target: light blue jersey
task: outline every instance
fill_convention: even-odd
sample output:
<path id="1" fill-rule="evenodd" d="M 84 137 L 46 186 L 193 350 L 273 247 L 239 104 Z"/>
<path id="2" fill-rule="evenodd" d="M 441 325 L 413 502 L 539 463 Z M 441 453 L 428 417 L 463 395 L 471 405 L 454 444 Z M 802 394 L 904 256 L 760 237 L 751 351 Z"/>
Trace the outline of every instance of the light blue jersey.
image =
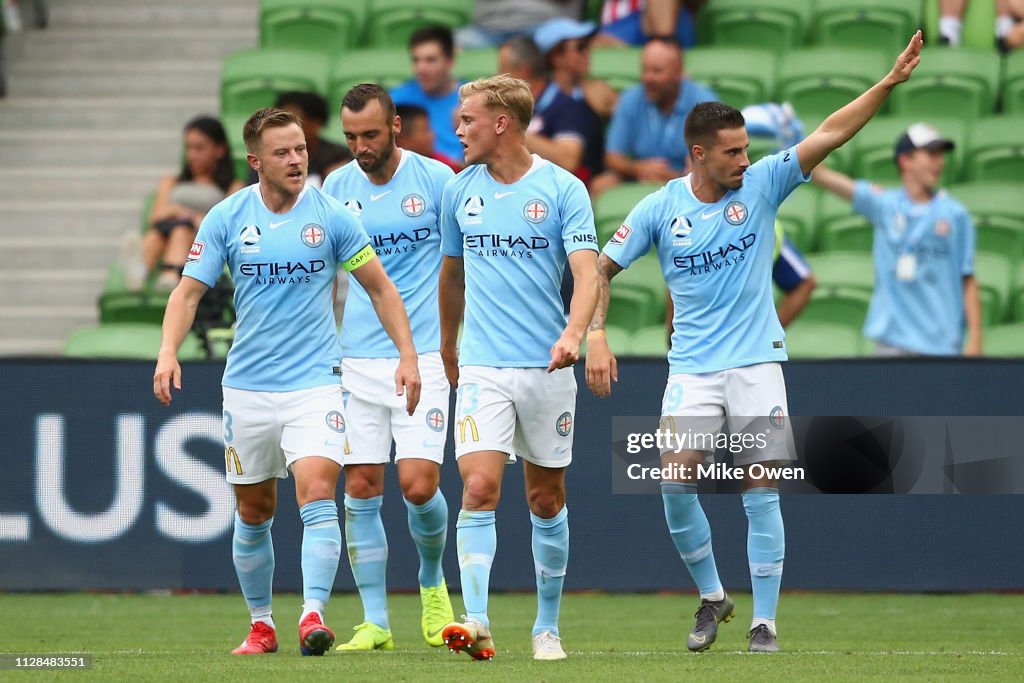
<path id="1" fill-rule="evenodd" d="M 401 159 L 392 179 L 385 185 L 374 185 L 356 163 L 351 163 L 330 174 L 322 191 L 340 201 L 360 219 L 370 237 L 371 245 L 400 293 L 409 317 L 416 349 L 420 353 L 436 351 L 440 349 L 437 289 L 441 259 L 438 220 L 443 189 L 447 181 L 454 176 L 453 171 L 442 163 L 402 149 Z M 392 358 L 400 355 L 377 317 L 367 292 L 357 282 L 351 281 L 341 331 L 342 355 L 347 358 Z"/>
<path id="2" fill-rule="evenodd" d="M 332 287 L 339 264 L 351 271 L 374 257 L 367 235 L 357 219 L 334 200 L 308 184 L 288 213 L 274 214 L 265 205 L 257 183 L 238 192 L 216 205 L 204 218 L 184 269 L 184 274 L 213 287 L 227 262 L 235 287 L 234 302 L 237 316 L 236 337 L 227 359 L 222 385 L 241 390 L 280 392 L 338 383 L 333 368 L 339 364 L 340 354 L 332 303 Z"/>
<path id="3" fill-rule="evenodd" d="M 973 274 L 975 228 L 965 207 L 941 190 L 927 203 L 914 203 L 902 188 L 886 190 L 859 180 L 853 198 L 853 208 L 874 224 L 873 252 L 875 271 L 875 286 L 864 330 L 865 337 L 917 353 L 935 355 L 957 355 L 961 353 L 964 329 L 963 277 Z M 902 256 L 914 265 L 899 273 L 898 264 Z"/>
<path id="4" fill-rule="evenodd" d="M 802 174 L 795 147 L 762 159 L 747 169 L 740 189 L 729 191 L 716 204 L 703 203 L 693 195 L 689 176 L 671 181 L 639 202 L 604 248 L 604 253 L 624 269 L 655 246 L 674 305 L 673 334 L 669 355 L 670 373 L 704 373 L 787 359 L 783 332 L 773 301 L 771 285 L 777 207 L 801 183 L 810 179 Z"/>
<path id="5" fill-rule="evenodd" d="M 488 173 L 485 165 L 472 165 L 451 180 L 445 188 L 441 220 L 443 255 L 463 258 L 465 271 L 465 322 L 460 348 L 460 364 L 496 367 L 546 367 L 550 361 L 550 348 L 559 338 L 567 322 L 559 291 L 568 254 L 581 249 L 598 250 L 592 209 L 586 189 L 578 177 L 533 154 L 533 165 L 526 175 L 511 185 L 499 183 Z"/>

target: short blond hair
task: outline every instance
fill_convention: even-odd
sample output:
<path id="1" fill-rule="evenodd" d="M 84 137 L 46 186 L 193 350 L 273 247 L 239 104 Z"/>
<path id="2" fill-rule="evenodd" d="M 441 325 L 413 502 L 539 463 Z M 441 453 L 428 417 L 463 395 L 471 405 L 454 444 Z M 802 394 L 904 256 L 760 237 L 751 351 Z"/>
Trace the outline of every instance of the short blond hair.
<path id="1" fill-rule="evenodd" d="M 506 73 L 473 81 L 462 85 L 459 90 L 460 100 L 464 100 L 473 95 L 479 94 L 483 95 L 484 105 L 490 109 L 500 109 L 508 112 L 524 131 L 528 128 L 533 115 L 533 99 L 529 86 L 524 80 L 515 78 Z"/>
<path id="2" fill-rule="evenodd" d="M 262 132 L 268 128 L 283 127 L 293 124 L 301 126 L 301 119 L 292 113 L 279 109 L 271 107 L 258 110 L 250 116 L 243 128 L 243 138 L 248 154 L 255 154 L 259 149 L 262 142 Z"/>

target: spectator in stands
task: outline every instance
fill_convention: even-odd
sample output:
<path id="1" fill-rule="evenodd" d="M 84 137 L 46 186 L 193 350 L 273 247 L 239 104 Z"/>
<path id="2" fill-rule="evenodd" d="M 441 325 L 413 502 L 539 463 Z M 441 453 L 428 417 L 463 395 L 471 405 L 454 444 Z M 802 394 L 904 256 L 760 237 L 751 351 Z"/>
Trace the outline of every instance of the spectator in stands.
<path id="1" fill-rule="evenodd" d="M 460 84 L 452 72 L 454 61 L 454 44 L 451 30 L 443 26 L 426 26 L 415 31 L 410 37 L 409 50 L 413 64 L 414 78 L 391 90 L 390 94 L 396 105 L 413 104 L 428 110 L 431 126 L 436 136 L 436 149 L 445 156 L 460 163 L 463 158 L 463 147 L 455 133 L 455 113 L 459 102 L 458 88 Z"/>
<path id="2" fill-rule="evenodd" d="M 603 80 L 590 78 L 590 46 L 597 28 L 593 22 L 581 22 L 570 19 L 558 18 L 547 21 L 538 27 L 533 36 L 534 41 L 545 56 L 552 80 L 557 83 L 563 92 L 584 103 L 603 120 L 609 119 L 618 99 L 617 93 Z"/>
<path id="3" fill-rule="evenodd" d="M 539 49 L 530 37 L 516 36 L 506 41 L 499 49 L 499 73 L 507 73 L 528 83 L 535 103 L 533 115 L 525 137 L 526 147 L 532 152 L 573 173 L 585 182 L 589 181 L 599 160 L 595 153 L 600 147 L 601 125 L 597 116 L 582 103 L 563 93 L 557 84 L 547 78 L 545 60 Z"/>
<path id="4" fill-rule="evenodd" d="M 1020 20 L 1024 19 L 1024 0 L 994 0 L 996 17 L 994 29 L 996 46 L 1003 52 L 1018 48 L 1024 45 L 1024 23 Z M 963 21 L 967 0 L 939 0 L 940 17 L 939 22 L 939 43 L 959 48 L 962 39 Z"/>
<path id="5" fill-rule="evenodd" d="M 602 8 L 600 33 L 596 39 L 599 46 L 624 45 L 641 46 L 654 37 L 673 38 L 686 49 L 696 44 L 696 14 L 708 0 L 604 0 Z"/>
<path id="6" fill-rule="evenodd" d="M 643 48 L 641 84 L 628 89 L 622 93 L 611 120 L 606 142 L 605 163 L 606 171 L 594 179 L 590 189 L 593 196 L 624 181 L 634 181 L 664 183 L 685 174 L 688 166 L 688 152 L 683 136 L 684 121 L 691 109 L 700 102 L 717 100 L 717 96 L 711 89 L 684 76 L 682 50 L 673 40 L 653 39 Z"/>
<path id="7" fill-rule="evenodd" d="M 223 126 L 217 118 L 201 116 L 188 122 L 184 129 L 185 160 L 179 174 L 165 177 L 159 182 L 149 220 L 151 228 L 144 237 L 142 243 L 142 261 L 146 272 L 151 272 L 157 267 L 160 271 L 155 284 L 158 289 L 169 290 L 177 284 L 202 218 L 217 203 L 244 185 L 235 176 L 228 142 Z M 131 284 L 142 284 L 131 277 Z"/>
<path id="8" fill-rule="evenodd" d="M 473 23 L 458 30 L 455 37 L 458 48 L 465 49 L 497 47 L 513 36 L 522 35 L 532 35 L 538 26 L 544 22 L 555 17 L 578 18 L 583 14 L 584 0 L 476 0 Z"/>
<path id="9" fill-rule="evenodd" d="M 435 150 L 435 134 L 430 126 L 428 111 L 417 105 L 406 104 L 396 107 L 396 112 L 402 124 L 396 140 L 397 146 L 427 157 L 440 161 L 457 173 L 464 167 L 460 164 Z"/>
<path id="10" fill-rule="evenodd" d="M 925 122 L 911 125 L 896 143 L 894 156 L 900 172 L 903 187 L 889 190 L 854 179 L 820 165 L 814 170 L 813 182 L 853 204 L 853 209 L 874 223 L 875 288 L 863 333 L 876 342 L 878 356 L 933 355 L 980 355 L 982 347 L 980 302 L 973 267 L 975 228 L 965 207 L 937 187 L 945 164 L 945 152 L 954 149 L 954 144 Z"/>

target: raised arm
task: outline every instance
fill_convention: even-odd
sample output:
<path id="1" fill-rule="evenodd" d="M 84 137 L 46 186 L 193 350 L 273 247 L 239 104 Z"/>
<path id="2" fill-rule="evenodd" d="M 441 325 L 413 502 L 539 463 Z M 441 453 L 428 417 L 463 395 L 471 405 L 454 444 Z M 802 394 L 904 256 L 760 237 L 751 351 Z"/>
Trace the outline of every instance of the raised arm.
<path id="1" fill-rule="evenodd" d="M 163 322 L 161 343 L 158 355 L 153 381 L 154 396 L 166 406 L 171 402 L 171 384 L 176 390 L 181 390 L 181 370 L 177 357 L 177 351 L 189 332 L 193 324 L 198 303 L 209 287 L 201 281 L 188 276 L 183 276 L 168 298 Z"/>
<path id="2" fill-rule="evenodd" d="M 398 290 L 387 275 L 379 259 L 372 258 L 350 272 L 367 293 L 383 327 L 399 351 L 400 359 L 395 375 L 396 387 L 396 396 L 405 394 L 407 403 L 406 407 L 409 415 L 413 414 L 419 401 L 421 381 L 418 369 L 417 354 L 407 313 Z"/>
<path id="3" fill-rule="evenodd" d="M 586 375 L 588 386 L 594 394 L 600 398 L 608 397 L 611 392 L 611 382 L 617 382 L 617 362 L 607 342 L 605 334 L 605 325 L 610 299 L 610 280 L 623 270 L 619 265 L 603 253 L 598 257 L 597 272 L 597 302 L 587 333 Z"/>
<path id="4" fill-rule="evenodd" d="M 829 168 L 824 165 L 819 165 L 814 170 L 812 176 L 812 182 L 822 188 L 834 194 L 847 201 L 852 201 L 856 186 L 855 180 L 842 173 Z"/>
<path id="5" fill-rule="evenodd" d="M 465 278 L 463 257 L 443 256 L 439 282 L 440 350 L 446 374 L 451 385 L 457 386 L 459 373 L 457 341 L 459 327 L 463 318 L 465 302 Z"/>
<path id="6" fill-rule="evenodd" d="M 841 146 L 850 139 L 873 117 L 894 87 L 908 79 L 920 60 L 920 54 L 923 43 L 921 32 L 917 31 L 911 39 L 907 47 L 899 56 L 890 72 L 877 83 L 851 102 L 832 114 L 813 132 L 797 145 L 797 154 L 801 169 L 805 175 L 821 163 L 831 151 Z"/>

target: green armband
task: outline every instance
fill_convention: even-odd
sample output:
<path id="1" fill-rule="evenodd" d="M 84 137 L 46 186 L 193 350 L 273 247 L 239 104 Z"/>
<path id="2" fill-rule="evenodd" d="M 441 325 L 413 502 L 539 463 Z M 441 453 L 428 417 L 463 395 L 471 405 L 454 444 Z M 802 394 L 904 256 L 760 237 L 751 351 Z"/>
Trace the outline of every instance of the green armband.
<path id="1" fill-rule="evenodd" d="M 375 253 L 371 246 L 367 245 L 348 260 L 341 265 L 346 271 L 350 272 L 363 265 L 375 257 Z"/>

